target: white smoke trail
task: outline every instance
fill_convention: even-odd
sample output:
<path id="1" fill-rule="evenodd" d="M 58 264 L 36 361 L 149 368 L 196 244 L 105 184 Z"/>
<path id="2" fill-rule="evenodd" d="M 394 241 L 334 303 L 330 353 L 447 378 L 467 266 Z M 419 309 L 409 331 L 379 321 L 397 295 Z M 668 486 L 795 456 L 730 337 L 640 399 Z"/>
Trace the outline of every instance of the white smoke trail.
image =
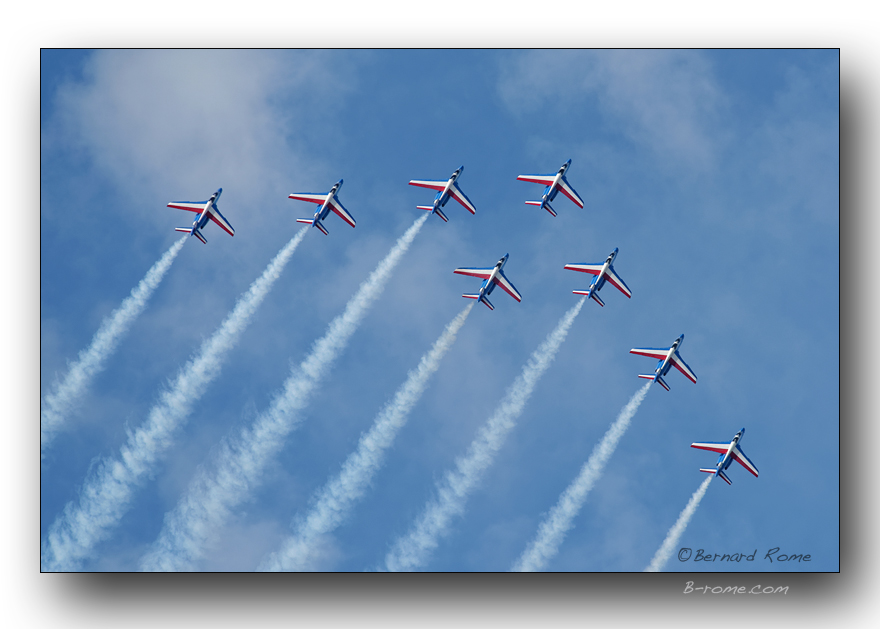
<path id="1" fill-rule="evenodd" d="M 340 474 L 327 483 L 318 495 L 308 515 L 298 522 L 295 534 L 284 541 L 279 551 L 273 553 L 262 562 L 260 570 L 278 571 L 307 570 L 316 545 L 322 535 L 330 533 L 342 523 L 355 503 L 362 495 L 383 461 L 384 453 L 406 422 L 410 412 L 425 390 L 429 379 L 439 367 L 441 360 L 454 343 L 456 337 L 476 302 L 471 302 L 448 325 L 427 354 L 423 356 L 417 368 L 409 373 L 408 378 L 388 404 L 380 412 L 370 430 L 361 437 L 358 447 L 343 464 Z"/>
<path id="2" fill-rule="evenodd" d="M 79 506 L 70 502 L 51 526 L 41 549 L 41 566 L 44 571 L 74 571 L 98 542 L 105 538 L 127 510 L 135 488 L 153 471 L 160 457 L 171 444 L 173 433 L 185 420 L 209 383 L 219 374 L 224 356 L 234 346 L 256 310 L 270 290 L 308 230 L 303 227 L 281 250 L 245 294 L 240 297 L 234 308 L 214 334 L 202 343 L 198 354 L 181 368 L 175 380 L 160 395 L 159 402 L 151 409 L 147 421 L 135 431 L 129 433 L 127 442 L 121 448 L 119 459 L 105 458 L 87 478 L 80 492 Z"/>
<path id="3" fill-rule="evenodd" d="M 53 391 L 44 398 L 41 410 L 41 460 L 43 456 L 43 451 L 53 439 L 66 416 L 87 388 L 93 377 L 103 369 L 105 361 L 115 349 L 120 339 L 128 330 L 131 324 L 142 312 L 150 298 L 186 241 L 185 237 L 174 243 L 152 267 L 131 293 L 113 313 L 103 320 L 89 347 L 81 351 L 76 362 L 71 365 L 64 380 L 56 384 Z"/>
<path id="4" fill-rule="evenodd" d="M 681 536 L 685 530 L 715 475 L 709 475 L 702 483 L 692 496 L 685 508 L 681 513 L 677 521 L 669 531 L 666 538 L 661 546 L 656 553 L 648 567 L 643 571 L 648 572 L 657 572 L 661 569 L 672 554 Z"/>
<path id="5" fill-rule="evenodd" d="M 579 512 L 588 494 L 601 475 L 605 466 L 653 383 L 649 381 L 637 391 L 621 411 L 600 442 L 596 445 L 587 462 L 583 466 L 579 475 L 565 490 L 557 503 L 540 526 L 536 537 L 523 553 L 513 567 L 513 571 L 537 571 L 543 569 L 546 564 L 556 553 L 567 532 L 572 526 L 573 520 Z"/>
<path id="6" fill-rule="evenodd" d="M 150 550 L 140 561 L 141 570 L 158 571 L 192 570 L 203 555 L 204 550 L 218 530 L 228 519 L 232 508 L 241 502 L 259 482 L 264 468 L 271 458 L 280 451 L 288 434 L 297 427 L 302 419 L 300 413 L 309 403 L 311 394 L 327 373 L 332 363 L 344 348 L 369 308 L 381 293 L 394 268 L 408 248 L 429 215 L 425 213 L 409 228 L 349 301 L 344 312 L 331 322 L 325 335 L 313 345 L 312 351 L 298 368 L 294 369 L 268 410 L 258 417 L 250 429 L 243 429 L 238 441 L 224 440 L 220 446 L 213 476 L 202 466 L 173 511 L 166 513 L 162 531 Z"/>
<path id="7" fill-rule="evenodd" d="M 466 457 L 457 459 L 455 469 L 447 472 L 443 481 L 437 484 L 438 498 L 430 500 L 409 534 L 397 540 L 385 559 L 386 568 L 390 571 L 412 571 L 425 564 L 432 550 L 438 545 L 438 537 L 446 531 L 453 516 L 463 513 L 465 500 L 479 481 L 484 471 L 492 464 L 506 437 L 515 424 L 538 381 L 550 365 L 584 303 L 583 298 L 564 315 L 556 327 L 532 355 L 520 374 L 508 390 L 504 399 L 470 445 Z"/>

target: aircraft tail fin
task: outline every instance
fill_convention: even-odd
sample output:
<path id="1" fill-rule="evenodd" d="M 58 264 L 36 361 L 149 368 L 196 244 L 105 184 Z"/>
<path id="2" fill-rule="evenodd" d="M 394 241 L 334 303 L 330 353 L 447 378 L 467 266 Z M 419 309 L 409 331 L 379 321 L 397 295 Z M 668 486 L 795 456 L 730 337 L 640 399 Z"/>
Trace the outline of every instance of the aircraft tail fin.
<path id="1" fill-rule="evenodd" d="M 701 468 L 700 471 L 707 473 L 716 474 L 729 485 L 733 484 L 732 483 L 725 473 L 721 470 L 717 470 L 714 468 Z"/>
<path id="2" fill-rule="evenodd" d="M 483 302 L 490 310 L 494 310 L 494 306 L 490 303 L 488 299 L 484 297 L 480 300 L 480 294 L 463 294 L 462 297 L 466 298 L 479 300 Z"/>
<path id="3" fill-rule="evenodd" d="M 203 235 L 197 230 L 194 231 L 192 228 L 175 228 L 175 231 L 192 234 L 196 236 L 203 244 L 207 244 L 207 242 Z"/>
<path id="4" fill-rule="evenodd" d="M 670 391 L 669 387 L 663 379 L 655 374 L 639 374 L 638 377 L 641 378 L 654 381 L 660 384 L 665 390 Z"/>
<path id="5" fill-rule="evenodd" d="M 557 213 L 553 209 L 548 202 L 546 202 L 539 200 L 528 200 L 530 201 L 525 201 L 525 203 L 533 206 L 542 207 L 548 211 L 552 216 L 556 217 Z"/>
<path id="6" fill-rule="evenodd" d="M 324 227 L 321 222 L 317 221 L 313 219 L 302 218 L 300 219 L 296 219 L 296 222 L 301 223 L 313 225 L 319 229 L 324 235 L 329 235 L 327 230 Z"/>
<path id="7" fill-rule="evenodd" d="M 580 291 L 576 290 L 572 291 L 574 295 L 575 294 L 581 295 L 585 295 L 591 298 L 595 301 L 601 306 L 604 307 L 604 301 L 598 296 L 597 292 L 591 289 L 584 291 Z"/>

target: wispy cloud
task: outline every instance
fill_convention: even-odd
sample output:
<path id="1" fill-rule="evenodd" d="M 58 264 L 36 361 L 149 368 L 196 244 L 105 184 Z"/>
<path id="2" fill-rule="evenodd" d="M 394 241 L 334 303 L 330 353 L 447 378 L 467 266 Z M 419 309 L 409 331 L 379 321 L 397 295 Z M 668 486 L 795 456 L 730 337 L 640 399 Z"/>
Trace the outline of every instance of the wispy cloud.
<path id="1" fill-rule="evenodd" d="M 692 496 L 685 508 L 681 513 L 677 521 L 669 531 L 666 538 L 656 553 L 648 567 L 643 571 L 648 572 L 655 572 L 660 571 L 667 561 L 676 547 L 681 536 L 684 532 L 707 490 L 711 482 L 714 478 L 714 475 L 709 475 L 702 483 Z"/>
<path id="2" fill-rule="evenodd" d="M 470 445 L 466 457 L 457 459 L 455 469 L 448 471 L 437 487 L 439 498 L 430 500 L 409 534 L 397 540 L 385 559 L 386 568 L 391 571 L 415 570 L 423 566 L 438 543 L 438 537 L 446 531 L 453 516 L 463 513 L 465 501 L 480 479 L 484 471 L 492 464 L 508 433 L 515 425 L 538 381 L 552 362 L 557 352 L 584 303 L 583 298 L 564 315 L 555 328 L 532 355 L 517 378 L 507 391 L 504 399 Z"/>
<path id="3" fill-rule="evenodd" d="M 384 454 L 406 422 L 410 412 L 425 390 L 430 378 L 437 370 L 443 357 L 452 346 L 474 305 L 470 303 L 448 325 L 429 351 L 422 358 L 417 368 L 411 372 L 392 400 L 382 409 L 370 430 L 361 437 L 357 450 L 351 454 L 343 464 L 342 471 L 322 488 L 308 514 L 297 523 L 295 534 L 284 541 L 280 549 L 265 559 L 260 566 L 260 570 L 279 571 L 305 570 L 309 568 L 321 536 L 330 533 L 344 521 L 354 504 L 362 495 L 383 461 Z"/>
<path id="4" fill-rule="evenodd" d="M 171 444 L 174 432 L 182 425 L 210 382 L 219 375 L 224 356 L 237 342 L 252 316 L 272 287 L 308 230 L 303 227 L 281 250 L 243 296 L 215 333 L 203 343 L 197 355 L 186 363 L 170 386 L 161 393 L 159 402 L 151 409 L 147 421 L 134 432 L 130 432 L 118 459 L 105 458 L 87 478 L 80 493 L 79 504 L 68 503 L 63 512 L 50 527 L 47 537 L 42 543 L 41 562 L 43 570 L 56 571 L 76 570 L 100 540 L 105 538 L 127 510 L 136 487 L 153 472 L 161 456 Z"/>
<path id="5" fill-rule="evenodd" d="M 137 286 L 115 311 L 103 321 L 88 348 L 80 352 L 78 359 L 71 366 L 65 378 L 54 387 L 52 392 L 45 396 L 41 409 L 41 459 L 44 449 L 50 444 L 67 415 L 91 383 L 92 378 L 103 369 L 105 360 L 113 353 L 122 337 L 128 330 L 131 324 L 141 313 L 155 290 L 161 282 L 185 242 L 187 238 L 181 238 L 173 244 L 151 268 Z"/>
<path id="6" fill-rule="evenodd" d="M 539 527 L 537 535 L 513 566 L 513 571 L 537 571 L 543 569 L 551 558 L 555 556 L 567 532 L 571 528 L 573 520 L 579 512 L 588 494 L 601 475 L 605 466 L 653 383 L 649 382 L 637 391 L 621 411 L 602 439 L 596 446 L 578 476 L 563 493 L 557 503 Z"/>
<path id="7" fill-rule="evenodd" d="M 140 561 L 141 570 L 168 571 L 193 569 L 213 535 L 228 520 L 231 509 L 242 501 L 259 482 L 266 464 L 282 448 L 285 439 L 299 424 L 302 418 L 300 413 L 310 402 L 312 394 L 361 322 L 368 309 L 380 295 L 396 266 L 429 216 L 420 217 L 400 238 L 347 304 L 344 312 L 333 320 L 324 336 L 314 344 L 312 351 L 298 368 L 294 369 L 268 410 L 258 417 L 251 428 L 243 430 L 238 440 L 224 441 L 220 447 L 213 476 L 203 466 L 173 511 L 166 514 L 163 529 L 151 549 Z"/>

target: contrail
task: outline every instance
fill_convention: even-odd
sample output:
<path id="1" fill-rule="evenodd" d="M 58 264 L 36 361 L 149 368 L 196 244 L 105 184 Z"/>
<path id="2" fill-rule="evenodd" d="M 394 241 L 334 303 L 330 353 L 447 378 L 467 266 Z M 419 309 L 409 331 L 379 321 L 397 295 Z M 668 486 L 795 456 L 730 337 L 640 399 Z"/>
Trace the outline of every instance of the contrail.
<path id="1" fill-rule="evenodd" d="M 259 482 L 265 465 L 280 451 L 288 434 L 298 426 L 302 418 L 300 412 L 307 407 L 312 393 L 326 375 L 332 363 L 341 352 L 371 306 L 381 293 L 393 270 L 408 248 L 429 215 L 422 216 L 409 228 L 349 301 L 344 312 L 331 322 L 324 336 L 314 344 L 310 354 L 291 374 L 267 410 L 257 418 L 250 429 L 243 429 L 238 440 L 225 439 L 220 445 L 213 476 L 204 466 L 200 468 L 188 489 L 173 511 L 166 513 L 162 531 L 150 550 L 140 561 L 141 570 L 158 571 L 191 570 L 202 557 L 205 548 L 219 529 L 228 519 L 232 508 L 241 502 Z"/>
<path id="2" fill-rule="evenodd" d="M 661 546 L 656 553 L 648 567 L 643 571 L 648 572 L 657 572 L 661 569 L 672 554 L 681 536 L 685 530 L 715 475 L 709 475 L 702 483 L 692 496 L 684 510 L 681 513 L 677 521 L 669 531 L 666 538 Z"/>
<path id="3" fill-rule="evenodd" d="M 44 571 L 74 571 L 98 542 L 105 538 L 128 509 L 134 490 L 153 472 L 160 457 L 171 444 L 174 431 L 184 422 L 210 382 L 219 375 L 223 357 L 234 346 L 256 310 L 270 290 L 308 230 L 304 227 L 285 245 L 245 294 L 240 297 L 233 310 L 213 335 L 202 343 L 198 353 L 181 368 L 175 380 L 160 394 L 158 403 L 151 409 L 147 421 L 134 432 L 129 432 L 127 443 L 123 444 L 118 459 L 104 458 L 89 475 L 80 492 L 79 505 L 69 502 L 50 528 L 41 550 L 41 566 Z"/>
<path id="4" fill-rule="evenodd" d="M 67 374 L 63 381 L 55 384 L 53 391 L 44 398 L 41 410 L 41 460 L 44 450 L 54 438 L 65 417 L 88 387 L 93 377 L 103 369 L 105 360 L 112 354 L 121 338 L 128 330 L 131 324 L 142 312 L 150 298 L 186 241 L 185 237 L 174 243 L 152 267 L 131 293 L 111 315 L 104 319 L 88 348 L 81 351 L 76 362 L 71 365 Z"/>
<path id="5" fill-rule="evenodd" d="M 284 541 L 280 550 L 265 559 L 259 569 L 273 571 L 307 570 L 314 557 L 315 548 L 321 537 L 331 532 L 342 523 L 355 503 L 362 495 L 383 461 L 384 452 L 392 443 L 400 429 L 405 425 L 410 412 L 425 390 L 429 379 L 437 370 L 443 357 L 452 346 L 460 330 L 476 302 L 472 302 L 450 322 L 428 353 L 423 356 L 417 368 L 409 373 L 407 380 L 398 390 L 393 398 L 379 413 L 369 431 L 361 437 L 358 447 L 343 464 L 340 474 L 327 483 L 317 496 L 308 515 L 297 522 L 295 534 Z"/>
<path id="6" fill-rule="evenodd" d="M 584 297 L 564 315 L 556 327 L 532 355 L 520 374 L 508 390 L 503 400 L 471 444 L 465 457 L 457 459 L 455 469 L 447 472 L 443 481 L 437 484 L 438 498 L 430 500 L 409 534 L 397 540 L 385 559 L 386 568 L 390 571 L 412 571 L 424 565 L 433 549 L 438 545 L 438 537 L 446 531 L 453 516 L 462 514 L 467 497 L 479 481 L 483 472 L 492 464 L 508 433 L 514 426 L 535 386 L 554 358 L 584 302 Z"/>
<path id="7" fill-rule="evenodd" d="M 579 512 L 588 494 L 601 475 L 606 464 L 649 390 L 652 382 L 648 382 L 637 391 L 621 411 L 602 439 L 596 446 L 578 476 L 563 493 L 557 503 L 540 526 L 536 537 L 513 566 L 513 571 L 535 571 L 542 570 L 546 564 L 556 553 L 567 532 L 572 526 L 573 520 Z"/>

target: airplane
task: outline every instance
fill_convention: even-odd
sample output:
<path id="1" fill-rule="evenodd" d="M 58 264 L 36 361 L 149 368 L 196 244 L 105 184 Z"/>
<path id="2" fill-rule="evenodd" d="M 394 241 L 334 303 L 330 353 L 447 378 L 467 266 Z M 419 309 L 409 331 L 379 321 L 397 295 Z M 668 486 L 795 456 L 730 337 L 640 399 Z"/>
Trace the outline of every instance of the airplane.
<path id="1" fill-rule="evenodd" d="M 574 290 L 572 294 L 584 295 L 596 301 L 599 305 L 604 307 L 604 303 L 599 297 L 597 293 L 604 285 L 607 280 L 609 282 L 629 298 L 631 298 L 631 291 L 616 273 L 612 265 L 612 263 L 618 252 L 618 248 L 614 248 L 616 249 L 609 255 L 604 263 L 600 264 L 567 264 L 564 268 L 570 270 L 579 271 L 592 274 L 596 276 L 592 282 L 588 290 L 584 291 Z"/>
<path id="2" fill-rule="evenodd" d="M 526 204 L 537 206 L 548 211 L 552 216 L 557 217 L 556 211 L 551 207 L 549 202 L 554 200 L 560 190 L 580 208 L 584 208 L 584 202 L 569 183 L 565 176 L 565 173 L 571 164 L 571 158 L 565 163 L 564 163 L 556 174 L 542 175 L 518 175 L 517 180 L 543 184 L 546 186 L 541 200 L 533 200 L 525 201 Z"/>
<path id="3" fill-rule="evenodd" d="M 738 444 L 745 432 L 745 428 L 742 428 L 733 438 L 731 442 L 694 442 L 691 447 L 720 453 L 715 468 L 701 468 L 700 471 L 713 474 L 731 485 L 731 481 L 724 472 L 730 465 L 734 459 L 757 478 L 759 473 L 755 466 L 744 453 Z"/>
<path id="4" fill-rule="evenodd" d="M 234 235 L 234 230 L 230 223 L 220 213 L 217 207 L 216 203 L 222 192 L 222 188 L 219 188 L 207 201 L 193 202 L 172 202 L 167 204 L 168 207 L 199 213 L 190 228 L 175 228 L 175 231 L 189 233 L 197 238 L 206 245 L 207 241 L 200 231 L 206 226 L 209 219 L 212 220 L 233 237 Z"/>
<path id="5" fill-rule="evenodd" d="M 490 310 L 494 310 L 494 306 L 489 301 L 487 297 L 494 289 L 496 285 L 498 285 L 520 303 L 522 298 L 520 294 L 504 274 L 502 270 L 510 255 L 508 253 L 498 261 L 494 267 L 486 268 L 461 268 L 454 270 L 454 273 L 478 277 L 484 279 L 478 294 L 463 294 L 462 297 L 479 300 L 483 302 Z"/>
<path id="6" fill-rule="evenodd" d="M 457 180 L 463 171 L 464 165 L 455 170 L 447 181 L 425 180 L 413 180 L 409 181 L 409 185 L 417 186 L 436 190 L 437 193 L 432 206 L 417 206 L 418 209 L 426 210 L 438 215 L 444 222 L 448 222 L 447 216 L 442 212 L 440 208 L 444 207 L 450 198 L 453 198 L 469 211 L 471 214 L 475 214 L 475 207 L 465 194 L 461 190 L 458 185 Z"/>
<path id="7" fill-rule="evenodd" d="M 629 351 L 635 354 L 659 359 L 656 369 L 654 374 L 640 374 L 638 378 L 648 379 L 660 384 L 664 388 L 669 392 L 669 387 L 662 377 L 667 374 L 673 365 L 690 380 L 696 384 L 697 377 L 681 357 L 678 351 L 684 339 L 683 333 L 673 344 L 670 348 L 635 348 Z"/>
<path id="8" fill-rule="evenodd" d="M 328 236 L 328 232 L 321 222 L 326 219 L 331 210 L 341 217 L 344 221 L 354 228 L 356 225 L 356 221 L 342 205 L 337 196 L 339 190 L 343 183 L 341 178 L 331 189 L 328 193 L 294 193 L 289 195 L 289 199 L 299 200 L 318 204 L 319 206 L 312 218 L 300 218 L 295 221 L 299 223 L 311 224 L 323 233 Z"/>

